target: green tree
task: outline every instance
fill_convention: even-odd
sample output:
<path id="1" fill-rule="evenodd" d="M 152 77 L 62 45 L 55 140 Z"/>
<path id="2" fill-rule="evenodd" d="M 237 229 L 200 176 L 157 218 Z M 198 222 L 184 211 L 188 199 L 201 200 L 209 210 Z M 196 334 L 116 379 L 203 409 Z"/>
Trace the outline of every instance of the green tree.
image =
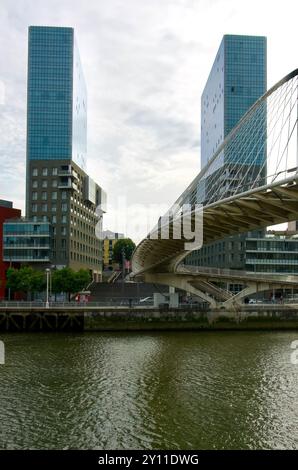
<path id="1" fill-rule="evenodd" d="M 10 288 L 12 292 L 20 292 L 27 293 L 27 297 L 30 298 L 32 293 L 41 292 L 45 289 L 45 273 L 41 271 L 36 270 L 28 266 L 24 266 L 19 269 L 9 268 L 6 275 L 7 279 L 7 288 Z"/>
<path id="2" fill-rule="evenodd" d="M 85 269 L 80 269 L 80 270 L 74 273 L 75 283 L 75 292 L 77 292 L 81 291 L 87 287 L 91 281 L 92 280 L 91 275 L 89 270 Z"/>
<path id="3" fill-rule="evenodd" d="M 20 281 L 19 270 L 14 268 L 10 268 L 7 271 L 6 276 L 7 282 L 6 281 L 6 286 L 9 290 L 10 288 L 12 292 L 19 292 L 20 290 Z"/>
<path id="4" fill-rule="evenodd" d="M 87 287 L 91 280 L 90 274 L 88 270 L 81 269 L 75 273 L 71 268 L 66 267 L 59 270 L 54 271 L 52 277 L 52 290 L 55 294 L 63 292 L 68 294 L 69 301 L 72 293 L 73 294 Z"/>
<path id="5" fill-rule="evenodd" d="M 113 257 L 114 261 L 120 263 L 122 266 L 123 254 L 124 252 L 124 258 L 127 260 L 131 260 L 132 254 L 136 246 L 134 242 L 129 238 L 125 238 L 123 239 L 119 239 L 115 244 L 113 248 Z"/>
<path id="6" fill-rule="evenodd" d="M 70 268 L 66 267 L 59 270 L 55 270 L 52 275 L 52 290 L 55 294 L 63 292 L 64 293 L 68 293 L 68 294 L 70 300 L 70 295 L 73 291 L 73 287 L 75 282 L 74 277 L 74 271 Z"/>

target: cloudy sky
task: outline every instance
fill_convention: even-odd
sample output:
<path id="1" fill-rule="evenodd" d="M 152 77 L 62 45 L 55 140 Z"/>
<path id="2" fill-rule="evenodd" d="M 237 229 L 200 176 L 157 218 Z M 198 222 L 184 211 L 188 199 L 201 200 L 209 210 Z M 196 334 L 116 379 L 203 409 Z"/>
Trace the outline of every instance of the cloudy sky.
<path id="1" fill-rule="evenodd" d="M 247 34 L 266 35 L 268 39 L 268 86 L 272 85 L 284 75 L 297 67 L 297 25 L 298 1 L 291 0 L 138 0 L 0 0 L 0 191 L 0 198 L 13 200 L 16 207 L 24 208 L 26 97 L 27 30 L 29 25 L 46 25 L 71 26 L 75 28 L 88 89 L 88 171 L 98 183 L 106 189 L 112 208 L 105 224 L 106 228 L 122 230 L 135 237 L 139 229 L 131 223 L 126 226 L 123 220 L 117 224 L 115 214 L 124 211 L 120 205 L 129 204 L 129 219 L 136 222 L 138 218 L 131 204 L 150 205 L 159 212 L 171 205 L 199 170 L 200 142 L 200 96 L 223 34 Z"/>

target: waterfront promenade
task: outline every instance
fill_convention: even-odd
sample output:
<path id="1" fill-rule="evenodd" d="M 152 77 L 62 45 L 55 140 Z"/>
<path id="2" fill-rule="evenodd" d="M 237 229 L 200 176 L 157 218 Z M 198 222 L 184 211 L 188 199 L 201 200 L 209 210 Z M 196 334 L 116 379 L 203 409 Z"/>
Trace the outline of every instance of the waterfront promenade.
<path id="1" fill-rule="evenodd" d="M 24 302 L 2 302 L 0 308 L 0 331 L 91 331 L 166 330 L 219 330 L 298 329 L 298 307 L 297 303 L 242 305 L 236 309 L 223 310 L 219 309 L 210 309 L 205 305 L 182 305 L 178 308 L 170 308 L 166 305 L 159 308 L 148 306 L 113 305 L 98 303 L 79 304 L 75 303 L 54 303 L 47 307 L 44 303 Z"/>

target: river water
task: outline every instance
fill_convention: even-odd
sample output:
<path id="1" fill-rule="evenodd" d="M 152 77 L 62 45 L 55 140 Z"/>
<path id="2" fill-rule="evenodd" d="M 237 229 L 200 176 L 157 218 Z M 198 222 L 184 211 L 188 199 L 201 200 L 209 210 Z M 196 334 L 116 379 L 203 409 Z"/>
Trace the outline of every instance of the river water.
<path id="1" fill-rule="evenodd" d="M 3 334 L 0 338 L 5 343 L 6 363 L 0 366 L 0 448 L 5 449 L 207 449 L 274 449 L 279 448 L 298 449 L 298 366 L 291 363 L 291 342 L 298 339 L 298 332 L 187 332 L 133 333 L 52 334 Z"/>

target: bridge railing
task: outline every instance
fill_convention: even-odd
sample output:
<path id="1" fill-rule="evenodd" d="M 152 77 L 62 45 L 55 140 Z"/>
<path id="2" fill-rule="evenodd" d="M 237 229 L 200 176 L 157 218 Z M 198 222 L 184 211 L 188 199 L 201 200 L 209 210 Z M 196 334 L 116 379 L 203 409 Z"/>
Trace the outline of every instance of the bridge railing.
<path id="1" fill-rule="evenodd" d="M 297 176 L 297 130 L 298 68 L 281 80 L 256 101 L 230 132 L 197 176 L 176 201 L 169 211 L 171 213 L 186 204 L 200 204 L 207 205 L 255 188 L 272 184 L 273 182 Z"/>

